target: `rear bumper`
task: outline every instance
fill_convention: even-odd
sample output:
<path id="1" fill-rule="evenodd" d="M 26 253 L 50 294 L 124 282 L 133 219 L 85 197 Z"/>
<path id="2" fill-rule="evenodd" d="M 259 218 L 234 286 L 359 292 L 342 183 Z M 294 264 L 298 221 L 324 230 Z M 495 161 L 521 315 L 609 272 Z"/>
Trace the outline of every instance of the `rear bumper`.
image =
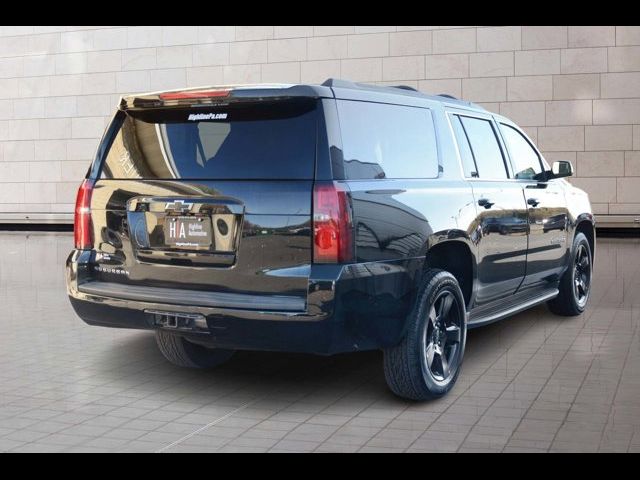
<path id="1" fill-rule="evenodd" d="M 91 276 L 91 251 L 72 251 L 67 261 L 67 288 L 71 303 L 78 316 L 88 324 L 115 328 L 156 329 L 153 312 L 173 312 L 181 314 L 197 314 L 206 318 L 206 327 L 192 331 L 180 330 L 180 334 L 187 336 L 198 342 L 221 348 L 247 350 L 263 350 L 328 354 L 380 348 L 397 343 L 404 333 L 404 323 L 415 293 L 412 288 L 416 283 L 413 272 L 422 270 L 412 261 L 380 262 L 342 266 L 336 265 L 312 265 L 306 304 L 287 297 L 260 299 L 250 296 L 242 303 L 240 298 L 213 293 L 191 298 L 184 292 L 143 287 L 127 287 L 123 285 L 87 281 Z"/>

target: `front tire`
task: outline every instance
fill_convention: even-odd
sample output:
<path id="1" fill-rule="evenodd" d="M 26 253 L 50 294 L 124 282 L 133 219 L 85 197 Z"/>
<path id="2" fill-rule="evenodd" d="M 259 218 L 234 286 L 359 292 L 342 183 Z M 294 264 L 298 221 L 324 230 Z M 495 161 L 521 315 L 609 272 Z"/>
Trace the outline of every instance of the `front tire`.
<path id="1" fill-rule="evenodd" d="M 548 302 L 549 309 L 556 314 L 564 316 L 576 316 L 582 314 L 586 308 L 589 299 L 592 279 L 592 254 L 590 245 L 587 238 L 583 233 L 579 232 L 575 236 L 571 251 L 571 262 L 561 279 L 559 285 L 559 293 L 557 297 Z"/>
<path id="2" fill-rule="evenodd" d="M 424 274 L 419 289 L 415 305 L 408 318 L 408 330 L 403 340 L 397 345 L 384 350 L 384 371 L 388 386 L 398 396 L 413 400 L 425 400 L 443 396 L 453 387 L 459 374 L 463 358 L 466 340 L 466 313 L 463 295 L 455 277 L 446 271 L 435 269 L 428 269 Z"/>
<path id="3" fill-rule="evenodd" d="M 235 351 L 209 348 L 189 342 L 182 336 L 175 333 L 162 330 L 156 330 L 156 342 L 161 352 L 167 360 L 173 364 L 181 367 L 196 368 L 212 368 L 220 365 L 230 359 Z"/>

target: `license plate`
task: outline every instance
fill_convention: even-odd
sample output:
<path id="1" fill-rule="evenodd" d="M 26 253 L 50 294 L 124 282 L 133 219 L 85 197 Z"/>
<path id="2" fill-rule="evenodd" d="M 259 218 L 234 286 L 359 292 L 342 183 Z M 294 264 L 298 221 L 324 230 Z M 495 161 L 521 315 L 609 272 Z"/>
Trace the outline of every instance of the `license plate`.
<path id="1" fill-rule="evenodd" d="M 177 217 L 165 217 L 164 231 L 165 243 L 169 246 L 180 248 L 194 248 L 198 249 L 205 248 L 210 248 L 212 243 L 212 232 L 211 221 L 209 217 L 193 217 L 179 216 Z"/>

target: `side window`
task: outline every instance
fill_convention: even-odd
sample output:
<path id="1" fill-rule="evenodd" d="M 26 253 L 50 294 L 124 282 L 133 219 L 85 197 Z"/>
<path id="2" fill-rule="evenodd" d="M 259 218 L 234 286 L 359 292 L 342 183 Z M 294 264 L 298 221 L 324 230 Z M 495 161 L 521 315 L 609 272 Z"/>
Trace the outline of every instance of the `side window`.
<path id="1" fill-rule="evenodd" d="M 355 101 L 339 100 L 337 105 L 342 137 L 345 178 L 351 179 L 412 178 L 436 178 L 439 172 L 436 137 L 434 124 L 430 110 L 423 108 Z"/>
<path id="2" fill-rule="evenodd" d="M 463 127 L 459 115 L 450 115 L 451 122 L 461 158 L 465 178 L 478 177 L 478 170 L 470 147 L 468 139 Z"/>
<path id="3" fill-rule="evenodd" d="M 478 170 L 478 177 L 486 179 L 506 179 L 508 178 L 503 156 L 493 127 L 491 122 L 484 119 L 461 116 L 460 118 L 471 147 Z"/>
<path id="4" fill-rule="evenodd" d="M 516 179 L 532 179 L 538 174 L 542 173 L 543 169 L 539 157 L 537 153 L 523 135 L 511 126 L 505 124 L 501 124 L 501 129 L 514 169 Z"/>

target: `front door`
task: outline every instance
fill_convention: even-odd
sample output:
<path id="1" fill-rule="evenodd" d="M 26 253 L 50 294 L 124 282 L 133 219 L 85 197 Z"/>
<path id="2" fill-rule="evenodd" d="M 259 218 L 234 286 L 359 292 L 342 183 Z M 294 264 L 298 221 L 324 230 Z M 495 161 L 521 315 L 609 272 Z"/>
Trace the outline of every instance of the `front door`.
<path id="1" fill-rule="evenodd" d="M 561 180 L 545 180 L 544 175 L 545 167 L 540 155 L 533 145 L 523 133 L 513 125 L 501 123 L 500 127 L 502 135 L 508 150 L 515 178 L 521 180 L 522 186 L 528 209 L 529 237 L 526 267 L 526 275 L 521 289 L 556 284 L 566 262 L 569 250 L 567 230 L 568 214 Z"/>
<path id="2" fill-rule="evenodd" d="M 569 251 L 567 228 L 568 222 L 568 212 L 565 204 L 564 191 L 555 180 L 534 185 L 527 185 L 524 190 L 528 205 L 530 231 L 528 248 L 526 277 L 523 283 L 523 288 L 547 284 L 556 284 L 563 269 L 567 262 Z"/>

